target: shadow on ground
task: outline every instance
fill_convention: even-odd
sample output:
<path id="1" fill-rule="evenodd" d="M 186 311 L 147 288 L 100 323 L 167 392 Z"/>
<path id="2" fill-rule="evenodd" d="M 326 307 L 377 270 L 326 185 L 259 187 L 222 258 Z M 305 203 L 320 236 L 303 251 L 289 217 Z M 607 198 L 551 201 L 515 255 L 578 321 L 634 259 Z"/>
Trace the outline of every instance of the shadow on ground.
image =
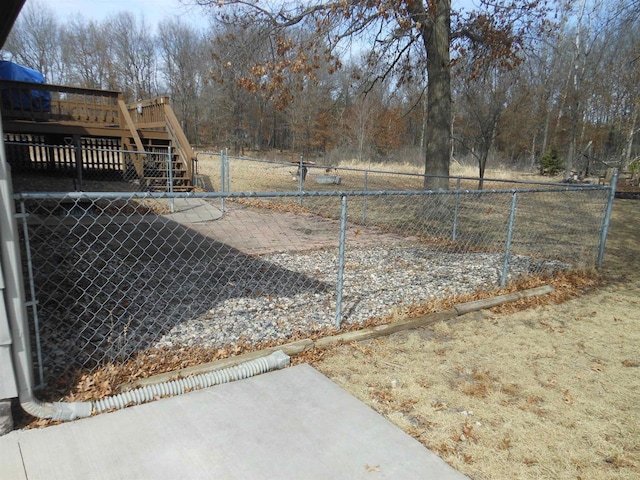
<path id="1" fill-rule="evenodd" d="M 144 214 L 124 214 L 132 206 L 122 203 L 117 210 L 72 218 L 55 216 L 53 207 L 47 216 L 33 204 L 29 222 L 29 236 L 38 314 L 42 360 L 46 379 L 54 379 L 77 368 L 93 368 L 110 362 L 127 360 L 136 353 L 152 347 L 165 334 L 186 321 L 208 314 L 208 321 L 215 323 L 223 319 L 210 318 L 210 311 L 225 300 L 237 298 L 276 297 L 285 294 L 292 296 L 302 292 L 326 292 L 333 286 L 253 256 L 161 215 L 148 212 Z M 249 315 L 244 315 L 241 327 L 251 328 Z M 229 328 L 229 324 L 220 324 L 220 329 Z"/>

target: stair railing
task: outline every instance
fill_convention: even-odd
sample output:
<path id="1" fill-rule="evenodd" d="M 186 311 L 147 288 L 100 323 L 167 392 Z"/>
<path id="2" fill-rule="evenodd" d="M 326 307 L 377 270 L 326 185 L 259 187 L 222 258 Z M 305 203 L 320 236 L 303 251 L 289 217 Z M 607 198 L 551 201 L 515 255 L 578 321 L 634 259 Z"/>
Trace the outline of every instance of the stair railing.
<path id="1" fill-rule="evenodd" d="M 166 122 L 166 127 L 170 137 L 175 152 L 186 167 L 188 179 L 193 183 L 193 168 L 195 157 L 192 149 L 169 102 L 169 97 L 162 97 Z"/>
<path id="2" fill-rule="evenodd" d="M 186 166 L 187 178 L 193 183 L 194 166 L 195 156 L 191 147 L 170 104 L 170 98 L 167 96 L 161 96 L 153 99 L 149 99 L 131 103 L 127 105 L 130 116 L 138 129 L 146 129 L 151 128 L 166 129 L 171 143 L 174 155 L 178 157 L 181 163 Z"/>

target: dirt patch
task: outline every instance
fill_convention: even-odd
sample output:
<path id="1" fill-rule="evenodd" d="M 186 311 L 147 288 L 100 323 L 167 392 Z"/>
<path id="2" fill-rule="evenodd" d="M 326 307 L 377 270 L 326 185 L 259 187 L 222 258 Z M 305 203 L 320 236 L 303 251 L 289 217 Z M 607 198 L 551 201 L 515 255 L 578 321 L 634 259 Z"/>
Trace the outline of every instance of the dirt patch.
<path id="1" fill-rule="evenodd" d="M 638 181 L 637 176 L 635 179 L 625 178 L 621 178 L 618 182 L 616 190 L 616 198 L 623 199 L 640 199 L 640 183 Z"/>
<path id="2" fill-rule="evenodd" d="M 14 193 L 29 192 L 71 192 L 79 190 L 81 186 L 83 191 L 135 192 L 140 190 L 140 186 L 133 183 L 115 179 L 111 180 L 106 180 L 84 179 L 81 184 L 71 173 L 49 172 L 47 173 L 17 173 L 12 175 L 12 184 Z"/>
<path id="3" fill-rule="evenodd" d="M 475 479 L 533 478 L 631 479 L 640 476 L 640 436 L 636 427 L 640 422 L 640 386 L 638 345 L 640 341 L 640 241 L 640 203 L 632 200 L 616 200 L 606 258 L 606 286 L 564 303 L 548 305 L 509 314 L 486 312 L 467 315 L 452 323 L 440 323 L 432 327 L 357 344 L 345 345 L 323 355 L 314 366 L 441 456 L 454 467 Z"/>

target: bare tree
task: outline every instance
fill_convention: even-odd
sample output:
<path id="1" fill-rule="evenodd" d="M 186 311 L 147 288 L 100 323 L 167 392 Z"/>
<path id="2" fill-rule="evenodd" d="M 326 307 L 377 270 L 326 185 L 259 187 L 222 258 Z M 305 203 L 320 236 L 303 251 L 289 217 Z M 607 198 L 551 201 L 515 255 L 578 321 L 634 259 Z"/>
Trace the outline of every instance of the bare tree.
<path id="1" fill-rule="evenodd" d="M 114 69 L 118 77 L 118 83 L 127 100 L 133 101 L 154 96 L 157 92 L 157 57 L 152 31 L 141 17 L 138 21 L 130 12 L 120 12 L 107 21 L 107 27 L 110 31 L 113 50 L 113 57 Z"/>
<path id="2" fill-rule="evenodd" d="M 112 58 L 113 54 L 108 30 L 105 25 L 94 21 L 88 21 L 81 16 L 75 16 L 64 27 L 61 34 L 62 42 L 62 58 L 69 71 L 68 80 L 71 84 L 83 87 L 113 89 L 117 88 Z"/>
<path id="3" fill-rule="evenodd" d="M 380 105 L 372 95 L 367 95 L 361 94 L 356 97 L 348 113 L 350 121 L 347 129 L 351 135 L 357 154 L 357 161 L 362 162 L 371 156 L 370 147 L 373 142 L 374 127 L 374 123 L 377 117 L 376 110 Z"/>
<path id="4" fill-rule="evenodd" d="M 201 112 L 199 108 L 199 99 L 203 86 L 206 70 L 204 39 L 202 35 L 178 19 L 167 19 L 159 24 L 158 41 L 160 48 L 162 62 L 160 70 L 168 88 L 177 115 L 182 121 L 182 126 L 185 133 L 190 140 L 198 143 L 198 128 Z"/>
<path id="5" fill-rule="evenodd" d="M 268 88 L 255 82 L 254 78 L 263 76 L 261 66 L 271 58 L 272 42 L 268 30 L 258 23 L 249 28 L 241 28 L 231 23 L 222 23 L 212 32 L 211 51 L 211 68 L 210 73 L 213 83 L 210 88 L 210 92 L 213 96 L 212 100 L 216 107 L 215 116 L 218 127 L 217 140 L 232 148 L 235 154 L 239 154 L 246 146 L 262 146 L 262 138 L 268 138 L 267 142 L 274 148 L 283 148 L 285 140 L 280 119 L 271 107 L 277 92 L 273 85 Z"/>
<path id="6" fill-rule="evenodd" d="M 65 78 L 64 64 L 61 60 L 60 28 L 54 12 L 47 6 L 36 0 L 28 3 L 22 11 L 8 37 L 4 49 L 11 53 L 12 57 L 15 62 L 41 72 L 48 83 L 64 84 Z"/>
<path id="7" fill-rule="evenodd" d="M 640 107 L 640 93 L 637 87 L 638 78 L 640 78 L 640 35 L 639 31 L 640 23 L 640 2 L 633 2 L 629 5 L 622 5 L 615 27 L 608 36 L 611 37 L 610 47 L 605 55 L 606 61 L 604 68 L 608 78 L 602 80 L 616 95 L 608 95 L 609 100 L 608 104 L 609 110 L 607 120 L 612 119 L 616 122 L 619 133 L 620 143 L 616 153 L 622 158 L 622 167 L 626 169 L 638 154 L 640 149 L 636 145 L 636 135 L 640 130 L 638 123 L 638 118 Z"/>
<path id="8" fill-rule="evenodd" d="M 330 128 L 330 123 L 332 103 L 331 98 L 332 83 L 330 78 L 325 77 L 317 80 L 315 85 L 304 90 L 295 92 L 294 97 L 286 110 L 291 124 L 293 148 L 306 156 L 314 153 L 323 154 L 333 145 L 332 132 Z"/>
<path id="9" fill-rule="evenodd" d="M 494 146 L 499 128 L 499 123 L 509 103 L 509 91 L 515 82 L 515 72 L 503 70 L 496 66 L 488 68 L 484 68 L 469 79 L 461 78 L 459 90 L 460 105 L 458 113 L 460 117 L 460 135 L 456 135 L 456 140 L 477 160 L 478 164 L 479 183 L 477 188 L 482 189 L 489 155 Z"/>
<path id="10" fill-rule="evenodd" d="M 382 76 L 395 75 L 399 81 L 411 81 L 415 69 L 426 69 L 429 85 L 427 96 L 428 119 L 426 136 L 425 173 L 440 176 L 449 175 L 452 112 L 451 91 L 451 46 L 453 41 L 460 45 L 464 38 L 483 45 L 477 58 L 500 56 L 506 62 L 519 47 L 521 34 L 543 10 L 539 1 L 516 2 L 512 1 L 481 2 L 486 14 L 476 12 L 466 15 L 452 15 L 451 0 L 410 1 L 400 2 L 394 0 L 305 2 L 271 4 L 236 0 L 196 0 L 198 4 L 212 8 L 223 7 L 218 11 L 220 20 L 248 26 L 259 20 L 269 26 L 280 35 L 278 54 L 285 56 L 295 52 L 297 60 L 284 64 L 276 64 L 277 70 L 270 78 L 276 83 L 283 68 L 295 69 L 298 64 L 315 65 L 319 56 L 324 56 L 333 69 L 341 67 L 340 56 L 335 54 L 338 46 L 358 39 L 372 46 L 370 60 L 383 65 Z M 286 39 L 286 29 L 303 25 L 316 31 L 312 41 L 302 46 Z M 426 177 L 425 188 L 448 189 L 448 179 L 440 177 Z M 417 50 L 426 53 L 426 65 L 413 65 L 411 59 Z M 327 48 L 319 47 L 319 38 L 326 42 Z M 301 67 L 297 70 L 309 76 L 308 69 Z"/>

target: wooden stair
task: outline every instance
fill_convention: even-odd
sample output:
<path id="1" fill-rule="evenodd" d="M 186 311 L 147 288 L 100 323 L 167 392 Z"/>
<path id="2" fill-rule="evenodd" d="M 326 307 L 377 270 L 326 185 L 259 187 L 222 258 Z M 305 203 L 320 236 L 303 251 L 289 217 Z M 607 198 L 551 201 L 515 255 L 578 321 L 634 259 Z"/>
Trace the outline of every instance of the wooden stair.
<path id="1" fill-rule="evenodd" d="M 147 189 L 151 191 L 170 192 L 180 192 L 189 191 L 194 188 L 192 180 L 195 156 L 170 105 L 169 97 L 160 97 L 153 99 L 127 105 L 127 113 L 134 128 L 128 141 L 136 142 L 134 132 L 139 136 L 145 154 L 142 163 L 141 179 Z M 167 160 L 169 148 L 171 152 L 171 169 Z M 165 134 L 159 138 L 153 132 Z"/>
<path id="2" fill-rule="evenodd" d="M 147 190 L 161 192 L 180 192 L 189 191 L 193 189 L 189 166 L 173 146 L 171 140 L 149 139 L 143 146 L 146 153 L 143 164 L 143 174 L 141 177 Z M 171 147 L 171 170 L 169 167 L 168 157 L 169 147 Z"/>

